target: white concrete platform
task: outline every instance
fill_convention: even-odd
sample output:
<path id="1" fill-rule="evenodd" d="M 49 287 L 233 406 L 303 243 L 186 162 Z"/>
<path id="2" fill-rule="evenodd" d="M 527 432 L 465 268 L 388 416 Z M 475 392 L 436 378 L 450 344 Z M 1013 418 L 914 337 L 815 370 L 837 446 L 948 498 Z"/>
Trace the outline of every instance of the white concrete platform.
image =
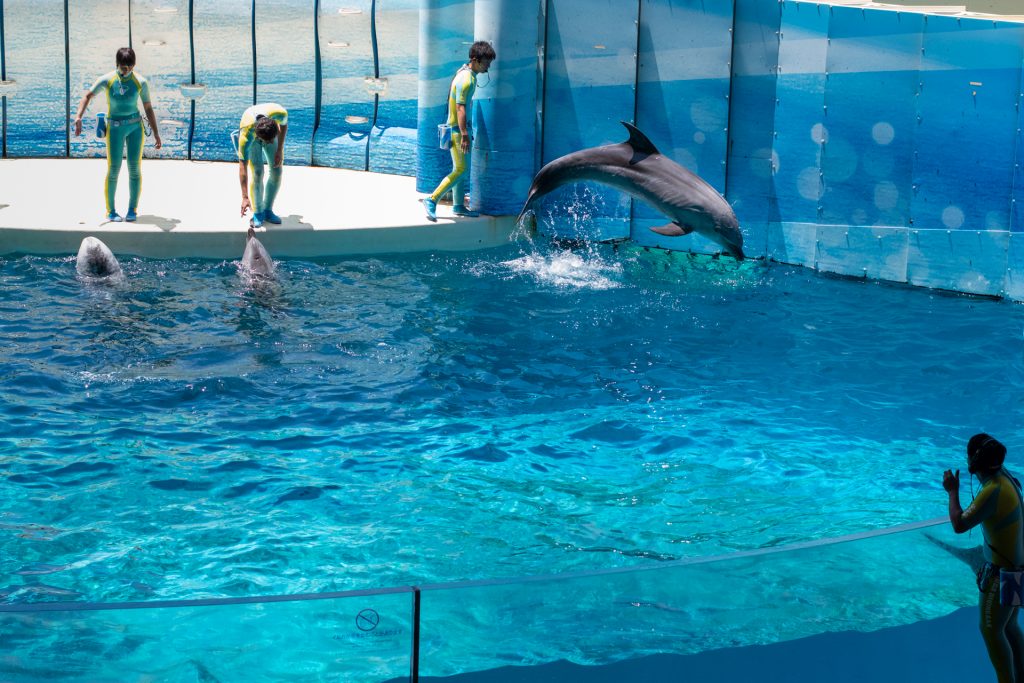
<path id="1" fill-rule="evenodd" d="M 237 163 L 143 159 L 143 185 L 137 223 L 106 223 L 103 190 L 105 159 L 20 159 L 0 161 L 0 254 L 23 253 L 44 255 L 77 253 L 81 240 L 90 234 L 104 241 L 115 253 L 157 258 L 237 258 L 243 250 L 249 220 L 239 215 L 241 199 Z M 257 233 L 273 257 L 318 257 L 405 252 L 461 251 L 507 244 L 514 229 L 514 217 L 453 218 L 450 206 L 438 206 L 438 222 L 427 222 L 413 178 L 328 168 L 286 166 L 274 211 L 284 219 L 282 225 L 266 225 Z M 115 208 L 123 215 L 127 208 L 128 186 L 127 167 L 121 168 Z"/>

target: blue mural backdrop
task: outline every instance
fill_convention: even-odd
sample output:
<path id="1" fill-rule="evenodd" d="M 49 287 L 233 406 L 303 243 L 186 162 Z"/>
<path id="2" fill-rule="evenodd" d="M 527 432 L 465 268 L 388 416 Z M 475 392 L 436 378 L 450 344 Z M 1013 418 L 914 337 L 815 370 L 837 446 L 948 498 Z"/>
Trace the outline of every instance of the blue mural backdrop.
<path id="1" fill-rule="evenodd" d="M 459 67 L 468 62 L 468 51 L 474 40 L 474 4 L 472 0 L 422 0 L 420 4 L 417 106 L 417 141 L 416 188 L 418 192 L 430 193 L 449 172 L 452 164 L 450 154 L 438 147 L 437 125 L 446 122 L 448 97 L 451 82 Z"/>
<path id="2" fill-rule="evenodd" d="M 542 155 L 544 163 L 583 148 L 622 142 L 626 136 L 620 121 L 633 122 L 636 104 L 636 88 L 639 3 L 613 0 L 549 0 L 547 11 L 547 38 Z M 603 239 L 629 237 L 632 198 L 616 190 L 586 183 L 554 193 L 545 203 L 559 207 L 559 213 L 578 216 L 571 227 L 581 236 Z"/>
<path id="3" fill-rule="evenodd" d="M 820 202 L 823 192 L 821 158 L 827 130 L 824 124 L 825 75 L 829 20 L 829 7 L 825 5 L 786 2 L 782 8 L 775 118 L 775 142 L 773 147 L 778 166 L 775 176 L 775 192 L 783 221 L 813 223 L 818 220 Z"/>
<path id="4" fill-rule="evenodd" d="M 7 79 L 15 81 L 14 91 L 6 100 L 6 148 L 8 156 L 42 157 L 65 156 L 68 115 L 65 78 L 64 0 L 3 0 L 5 69 Z"/>
<path id="5" fill-rule="evenodd" d="M 356 170 L 366 170 L 368 165 L 369 138 L 374 116 L 374 98 L 365 85 L 365 79 L 374 73 L 374 52 L 371 33 L 373 0 L 320 0 L 319 36 L 322 71 L 322 98 L 320 120 L 314 145 L 313 163 Z"/>
<path id="6" fill-rule="evenodd" d="M 230 135 L 247 105 L 275 99 L 291 111 L 287 161 L 417 175 L 417 189 L 429 192 L 451 167 L 448 154 L 436 147 L 436 124 L 445 119 L 449 82 L 475 38 L 494 40 L 499 58 L 474 100 L 473 204 L 493 213 L 516 213 L 538 165 L 578 149 L 625 140 L 619 120 L 635 121 L 664 152 L 724 192 L 742 222 L 748 253 L 832 270 L 986 293 L 1024 290 L 1024 278 L 999 275 L 1024 260 L 1023 248 L 1006 234 L 1024 231 L 1023 111 L 1024 23 L 969 16 L 944 16 L 889 8 L 833 6 L 795 0 L 711 3 L 697 0 L 75 0 L 3 0 L 3 58 L 8 84 L 0 88 L 6 104 L 5 152 L 8 156 L 101 156 L 106 151 L 93 132 L 102 101 L 93 103 L 80 138 L 68 137 L 68 119 L 87 87 L 113 67 L 116 48 L 131 44 L 138 53 L 138 71 L 149 78 L 166 148 L 157 153 L 149 140 L 146 156 L 234 160 Z M 647 229 L 663 217 L 612 189 L 584 184 L 556 194 L 544 204 L 574 236 L 597 238 L 633 237 L 643 243 L 702 251 L 715 247 L 692 238 L 655 239 Z M 181 89 L 192 80 L 192 65 L 201 88 Z"/>
<path id="7" fill-rule="evenodd" d="M 152 102 L 157 118 L 163 145 L 162 150 L 156 150 L 150 138 L 144 148 L 144 157 L 182 158 L 188 155 L 188 139 L 191 122 L 191 101 L 183 96 L 180 90 L 181 83 L 189 83 L 191 78 L 191 51 L 189 43 L 189 20 L 187 3 L 171 3 L 166 0 L 130 0 L 132 45 L 137 57 L 137 69 L 148 78 Z"/>
<path id="8" fill-rule="evenodd" d="M 375 27 L 378 67 L 377 75 L 370 71 L 363 85 L 368 93 L 377 96 L 376 114 L 370 141 L 369 171 L 412 176 L 416 173 L 418 68 L 419 50 L 419 0 L 375 0 Z M 372 75 L 378 80 L 369 80 Z"/>
<path id="9" fill-rule="evenodd" d="M 254 63 L 252 18 L 253 0 L 194 0 L 193 37 L 197 82 L 206 85 L 206 94 L 196 102 L 193 141 L 193 159 L 234 161 L 237 157 L 230 139 L 231 131 L 237 130 L 243 111 L 254 103 Z"/>
<path id="10" fill-rule="evenodd" d="M 821 222 L 827 224 L 866 226 L 909 226 L 917 111 L 916 106 L 924 15 L 895 12 L 866 12 L 858 8 L 833 7 L 831 12 L 826 70 L 825 112 L 822 121 L 823 129 Z"/>
<path id="11" fill-rule="evenodd" d="M 255 0 L 257 99 L 258 103 L 275 102 L 288 109 L 288 129 L 284 152 L 285 163 L 308 165 L 311 161 L 317 78 L 314 32 L 314 3 L 310 0 Z"/>
<path id="12" fill-rule="evenodd" d="M 82 97 L 99 77 L 115 69 L 115 57 L 118 49 L 129 45 L 129 0 L 77 0 L 68 4 L 69 75 L 71 107 L 70 116 L 73 117 L 78 103 Z M 70 151 L 72 157 L 100 157 L 106 155 L 105 142 L 94 135 L 96 113 L 107 111 L 106 97 L 102 94 L 93 99 L 86 116 L 82 136 L 71 136 Z M 137 70 L 148 78 L 152 74 L 147 72 L 145 63 L 137 62 Z"/>
<path id="13" fill-rule="evenodd" d="M 780 44 L 781 4 L 765 3 L 760 0 L 736 0 L 733 35 L 733 55 L 730 108 L 729 152 L 726 169 L 726 195 L 738 217 L 744 236 L 745 252 L 751 255 L 765 255 L 767 224 L 776 224 L 781 220 L 773 181 L 778 164 L 774 147 L 776 92 Z"/>
<path id="14" fill-rule="evenodd" d="M 1007 230 L 1010 226 L 1009 216 L 1018 117 L 1016 110 L 1020 87 L 1021 46 L 1024 42 L 1024 26 L 957 17 L 928 16 L 925 21 L 918 103 L 919 122 L 914 169 L 914 194 L 911 207 L 914 226 L 920 228 Z"/>
<path id="15" fill-rule="evenodd" d="M 1014 170 L 1014 179 L 1013 196 L 1011 200 L 1011 230 L 1017 232 L 1024 232 L 1024 55 L 1022 55 L 1021 66 L 1021 86 L 1017 106 L 1018 120 L 1017 124 L 1016 151 Z"/>
<path id="16" fill-rule="evenodd" d="M 662 153 L 705 180 L 723 194 L 725 190 L 730 88 L 731 34 L 734 20 L 732 3 L 709 4 L 699 0 L 643 0 L 640 4 L 639 63 L 636 99 L 636 124 Z M 648 228 L 666 223 L 665 216 L 642 201 L 634 201 L 631 236 L 642 244 L 662 244 L 671 248 L 688 248 L 699 236 L 665 238 L 652 233 Z"/>
<path id="17" fill-rule="evenodd" d="M 542 43 L 542 3 L 537 0 L 476 0 L 474 37 L 492 43 L 498 56 L 488 73 L 480 75 L 474 100 L 472 129 L 471 180 L 472 208 L 491 214 L 516 214 L 521 208 L 537 166 L 539 67 L 538 57 Z"/>

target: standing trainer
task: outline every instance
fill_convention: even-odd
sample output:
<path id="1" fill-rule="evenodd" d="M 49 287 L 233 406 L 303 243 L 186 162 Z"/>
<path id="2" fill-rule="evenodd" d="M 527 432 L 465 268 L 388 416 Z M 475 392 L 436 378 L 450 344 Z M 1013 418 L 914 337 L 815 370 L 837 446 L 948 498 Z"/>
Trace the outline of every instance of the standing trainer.
<path id="1" fill-rule="evenodd" d="M 470 111 L 471 103 L 476 87 L 476 77 L 478 73 L 486 73 L 496 54 L 491 44 L 485 41 L 476 41 L 469 50 L 469 61 L 458 70 L 451 84 L 449 94 L 447 123 L 451 128 L 451 146 L 450 151 L 453 163 L 453 170 L 440 184 L 430 196 L 422 200 L 428 220 L 436 222 L 436 204 L 449 189 L 453 189 L 453 211 L 456 216 L 472 217 L 479 215 L 464 206 L 464 197 L 463 180 L 466 167 L 465 159 L 471 148 L 470 121 Z"/>
<path id="2" fill-rule="evenodd" d="M 143 124 L 138 109 L 138 101 L 141 100 L 155 140 L 155 148 L 160 149 L 162 145 L 155 114 L 151 105 L 148 83 L 144 77 L 134 72 L 137 57 L 131 47 L 117 49 L 115 56 L 116 69 L 100 77 L 86 93 L 80 101 L 74 122 L 74 133 L 76 137 L 81 135 L 83 116 L 92 98 L 101 92 L 105 92 L 108 105 L 106 117 L 97 127 L 97 134 L 106 137 L 108 167 L 105 179 L 105 194 L 107 221 L 119 222 L 123 219 L 115 210 L 115 197 L 118 178 L 126 146 L 130 193 L 128 210 L 124 219 L 131 222 L 136 220 L 138 203 L 142 186 L 141 164 L 144 142 Z"/>

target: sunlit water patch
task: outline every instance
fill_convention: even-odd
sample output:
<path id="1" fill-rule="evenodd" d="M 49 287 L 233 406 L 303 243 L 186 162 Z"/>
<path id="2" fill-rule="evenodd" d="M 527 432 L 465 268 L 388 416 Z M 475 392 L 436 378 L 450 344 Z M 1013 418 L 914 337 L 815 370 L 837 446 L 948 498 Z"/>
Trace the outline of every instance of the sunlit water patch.
<path id="1" fill-rule="evenodd" d="M 1019 451 L 1023 308 L 1014 304 L 818 275 L 798 268 L 603 246 L 569 249 L 540 241 L 471 254 L 278 262 L 275 280 L 254 287 L 231 262 L 121 258 L 127 281 L 115 287 L 78 281 L 72 258 L 0 258 L 0 465 L 0 591 L 7 601 L 144 599 L 278 593 L 371 587 L 633 565 L 830 536 L 945 514 L 940 470 L 963 461 L 963 441 L 976 430 L 990 430 Z"/>

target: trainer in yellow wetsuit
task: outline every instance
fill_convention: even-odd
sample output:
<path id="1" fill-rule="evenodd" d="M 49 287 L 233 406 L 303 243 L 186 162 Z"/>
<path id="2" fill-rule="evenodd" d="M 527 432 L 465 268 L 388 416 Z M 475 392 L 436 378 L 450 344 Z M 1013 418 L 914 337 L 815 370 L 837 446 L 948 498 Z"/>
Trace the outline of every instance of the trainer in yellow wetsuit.
<path id="1" fill-rule="evenodd" d="M 123 219 L 115 210 L 115 197 L 118 178 L 126 146 L 130 189 L 128 210 L 124 219 L 135 222 L 142 183 L 141 172 L 141 163 L 144 141 L 143 127 L 137 104 L 141 100 L 154 137 L 156 149 L 160 149 L 162 144 L 157 125 L 157 120 L 151 104 L 148 83 L 144 77 L 134 72 L 136 57 L 134 50 L 128 47 L 117 50 L 115 57 L 116 69 L 100 77 L 86 93 L 80 101 L 74 122 L 74 132 L 76 137 L 81 134 L 83 116 L 92 98 L 101 93 L 106 93 L 108 108 L 105 124 L 108 167 L 105 179 L 105 196 L 107 220 L 118 223 Z M 97 133 L 104 132 L 102 123 L 98 128 Z"/>
<path id="2" fill-rule="evenodd" d="M 273 205 L 279 190 L 282 175 L 284 146 L 288 125 L 288 114 L 285 108 L 276 103 L 256 104 L 245 110 L 240 123 L 238 146 L 239 174 L 242 196 L 241 213 L 243 217 L 250 208 L 254 211 L 249 225 L 259 228 L 266 222 L 279 225 L 283 220 L 273 212 Z M 270 169 L 264 186 L 264 161 L 270 164 Z"/>
<path id="3" fill-rule="evenodd" d="M 453 191 L 453 213 L 457 216 L 474 216 L 479 215 L 464 206 L 464 191 L 463 184 L 466 167 L 465 158 L 471 148 L 471 137 L 469 133 L 469 114 L 472 98 L 476 88 L 476 74 L 486 73 L 496 54 L 491 44 L 485 41 L 476 41 L 469 50 L 469 63 L 461 67 L 452 81 L 449 92 L 448 111 L 448 124 L 451 128 L 451 146 L 450 151 L 453 163 L 453 170 L 440 184 L 430 196 L 422 200 L 428 220 L 436 222 L 436 206 L 441 197 L 452 188 Z"/>
<path id="4" fill-rule="evenodd" d="M 978 585 L 980 592 L 980 628 L 999 683 L 1024 682 L 1024 633 L 1018 623 L 1019 607 L 1000 604 L 1000 570 L 1017 571 L 1024 567 L 1024 513 L 1019 482 L 1003 467 L 1006 451 L 1005 445 L 983 432 L 972 437 L 967 446 L 969 472 L 978 476 L 983 487 L 966 511 L 962 510 L 959 499 L 959 470 L 954 474 L 947 469 L 943 475 L 943 486 L 949 497 L 949 515 L 955 533 L 962 533 L 980 524 L 983 530 L 985 563 L 978 575 Z"/>

